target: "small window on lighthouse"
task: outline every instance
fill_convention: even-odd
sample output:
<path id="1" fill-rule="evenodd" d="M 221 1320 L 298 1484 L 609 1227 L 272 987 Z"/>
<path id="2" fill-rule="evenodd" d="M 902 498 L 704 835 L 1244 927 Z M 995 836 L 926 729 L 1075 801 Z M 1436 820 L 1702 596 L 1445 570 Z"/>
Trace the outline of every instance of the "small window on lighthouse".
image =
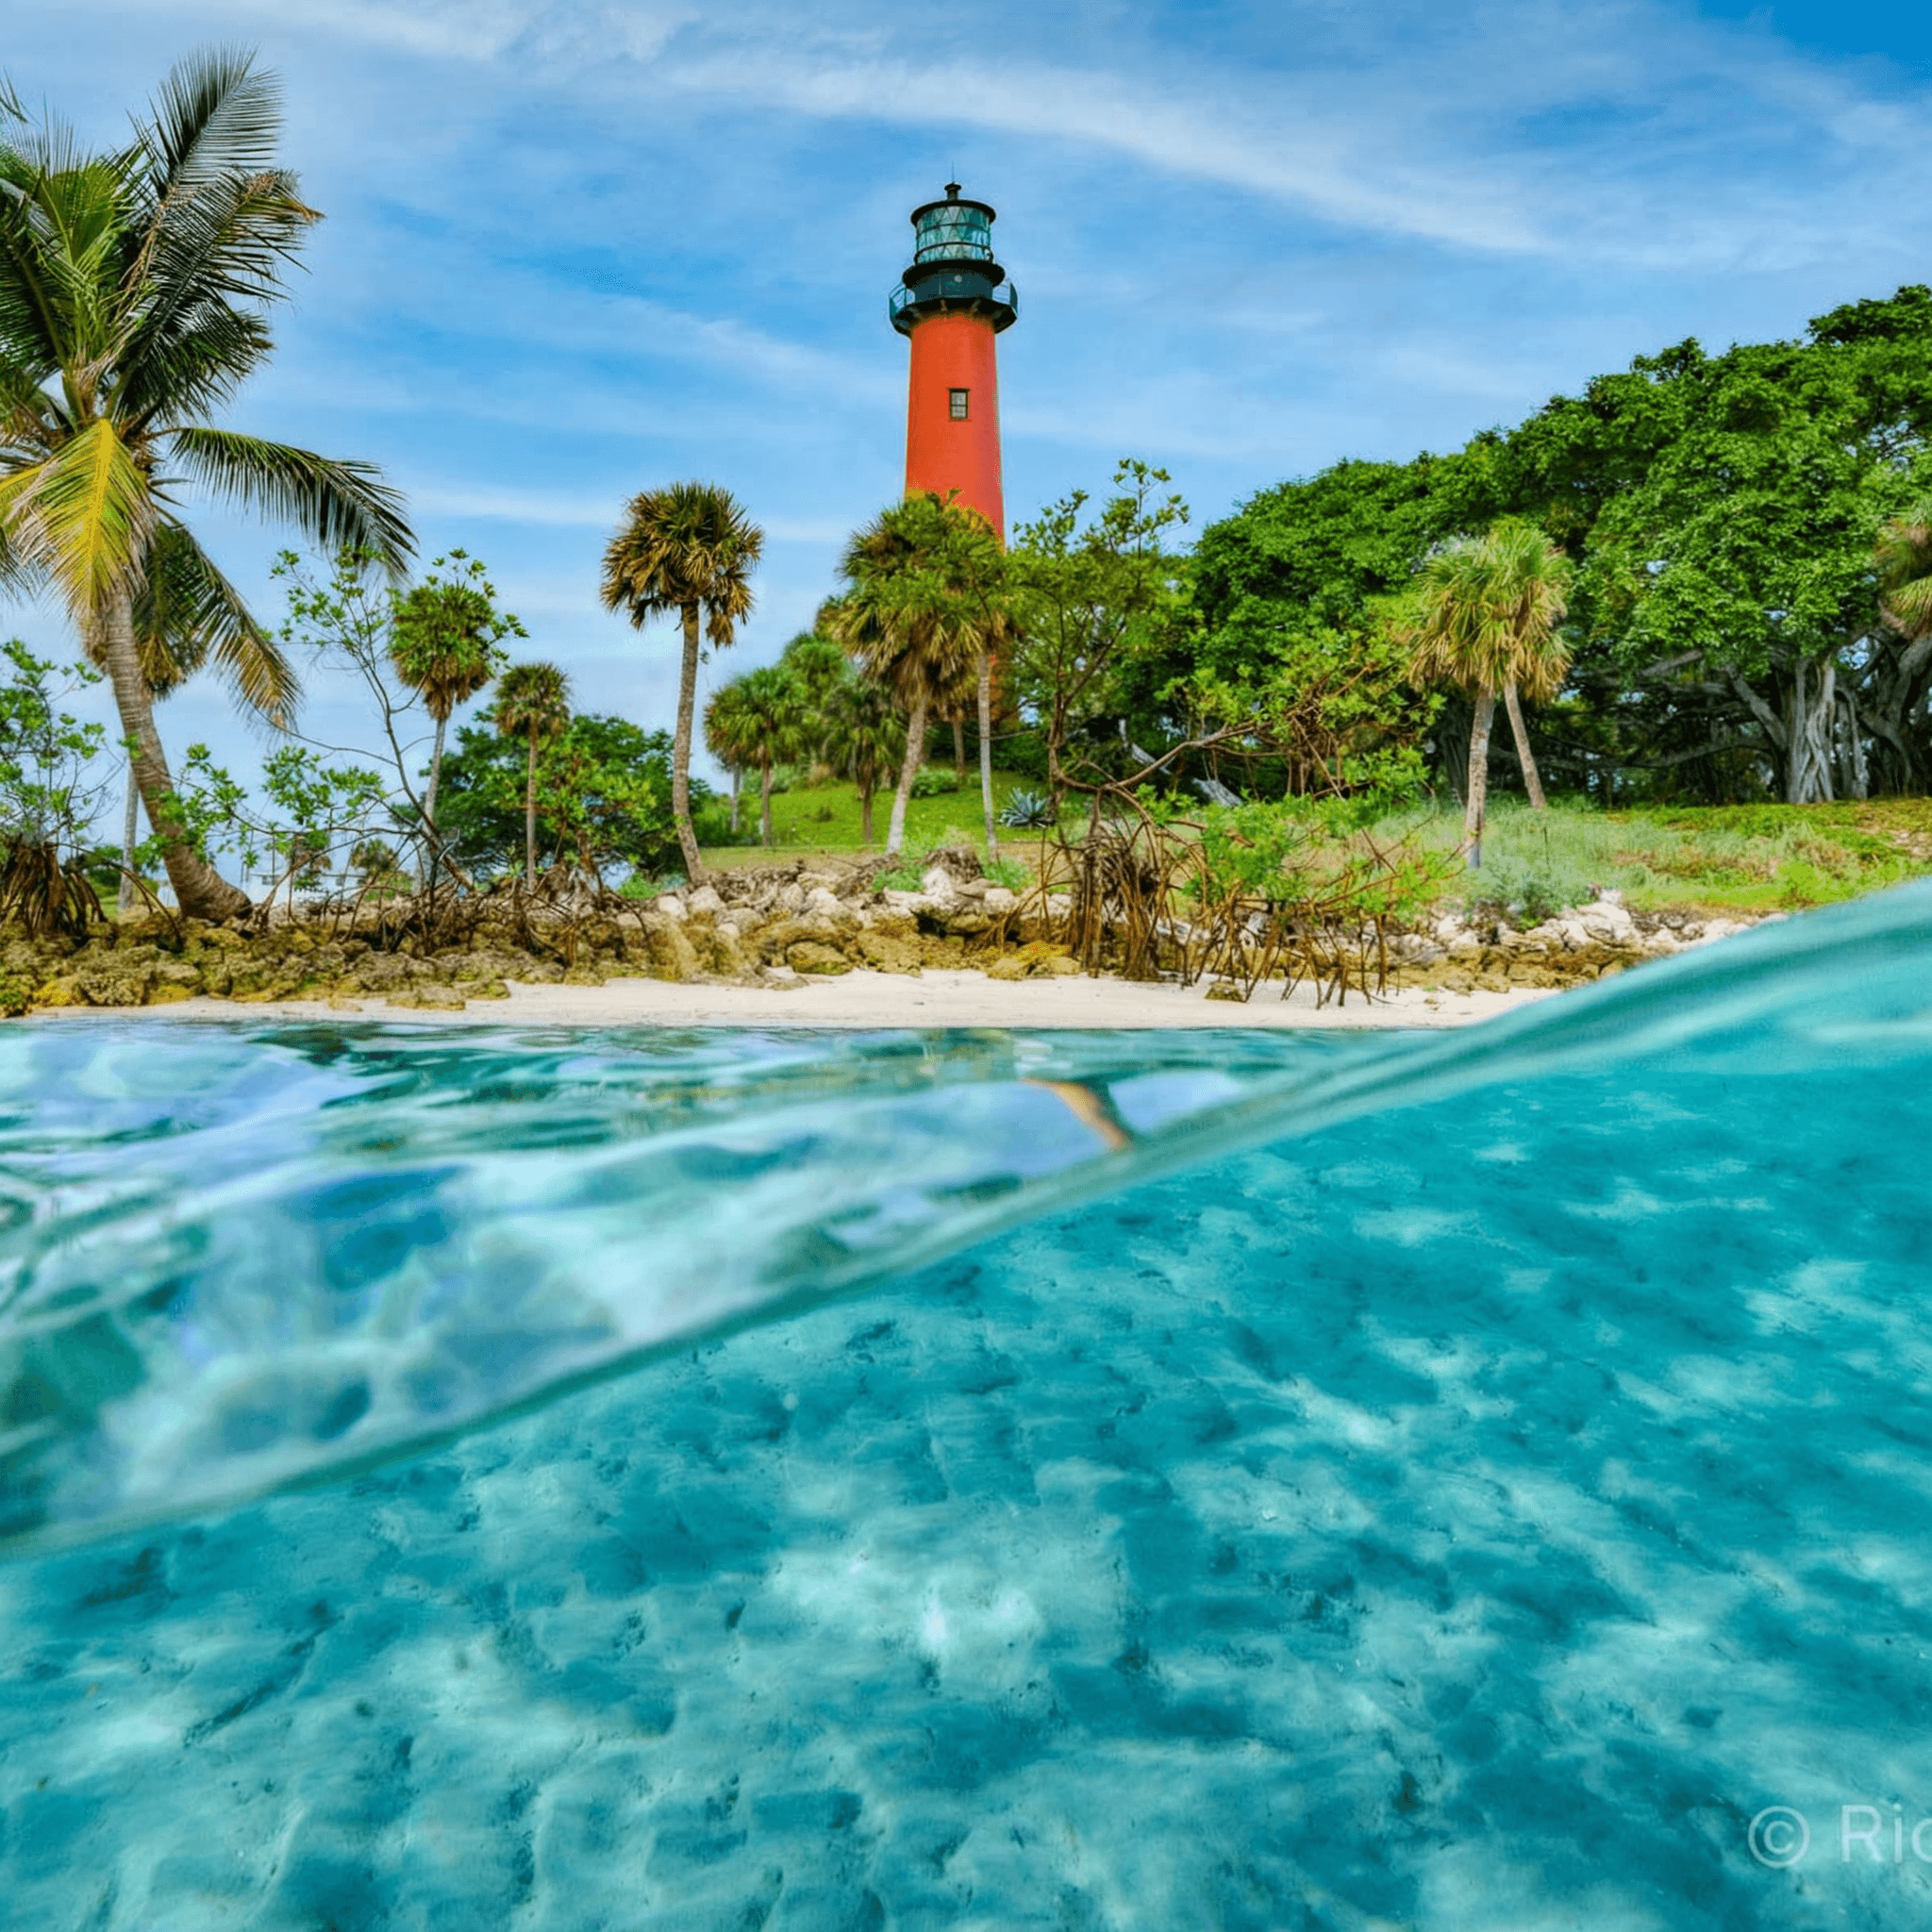
<path id="1" fill-rule="evenodd" d="M 949 390 L 949 413 L 952 421 L 968 421 L 970 391 L 962 388 Z"/>

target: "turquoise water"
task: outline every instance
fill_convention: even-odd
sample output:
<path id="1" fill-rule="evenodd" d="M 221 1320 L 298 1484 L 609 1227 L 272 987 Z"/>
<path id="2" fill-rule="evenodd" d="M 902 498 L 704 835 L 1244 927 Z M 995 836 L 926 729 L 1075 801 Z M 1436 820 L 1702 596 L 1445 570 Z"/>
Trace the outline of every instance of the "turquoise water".
<path id="1" fill-rule="evenodd" d="M 1484 1029 L 1443 1039 L 1148 1035 L 554 1036 L 420 1030 L 37 1025 L 0 1032 L 5 1411 L 0 1425 L 0 1924 L 40 1927 L 1894 1926 L 1931 1912 L 1932 1666 L 1931 1331 L 1932 895 L 1911 891 L 1789 924 Z"/>

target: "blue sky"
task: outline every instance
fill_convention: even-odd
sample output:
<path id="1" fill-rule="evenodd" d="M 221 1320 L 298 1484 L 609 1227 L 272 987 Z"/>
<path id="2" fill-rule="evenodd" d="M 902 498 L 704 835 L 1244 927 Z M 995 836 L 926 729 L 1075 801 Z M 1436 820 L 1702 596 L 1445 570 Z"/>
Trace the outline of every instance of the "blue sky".
<path id="1" fill-rule="evenodd" d="M 1024 310 L 1000 345 L 1009 521 L 1076 485 L 1099 489 L 1124 453 L 1167 465 L 1203 523 L 1274 482 L 1348 456 L 1396 457 L 1452 444 L 1667 341 L 1782 336 L 1836 303 L 1932 277 L 1932 52 L 1916 8 L 1503 1 L 1457 8 L 1320 0 L 1038 8 L 992 0 L 605 6 L 586 0 L 71 0 L 11 14 L 2 59 L 19 90 L 107 141 L 179 53 L 211 42 L 251 44 L 284 79 L 288 158 L 326 217 L 279 327 L 280 356 L 240 409 L 242 425 L 380 464 L 408 494 L 425 557 L 455 543 L 485 557 L 541 654 L 571 671 L 579 706 L 668 723 L 675 673 L 670 627 L 636 634 L 596 607 L 597 559 L 626 495 L 649 484 L 699 475 L 735 490 L 769 534 L 757 614 L 708 678 L 773 658 L 827 591 L 842 534 L 895 494 L 902 474 L 905 348 L 883 313 L 908 248 L 907 212 L 953 175 L 1000 208 L 998 238 Z M 204 736 L 244 771 L 260 752 L 212 685 L 178 694 L 161 714 L 171 751 Z M 264 566 L 281 536 L 211 512 L 204 521 L 225 563 L 275 613 Z M 338 743 L 366 740 L 345 681 L 312 674 L 306 728 Z M 52 610 L 0 611 L 0 625 L 45 643 L 61 636 Z"/>

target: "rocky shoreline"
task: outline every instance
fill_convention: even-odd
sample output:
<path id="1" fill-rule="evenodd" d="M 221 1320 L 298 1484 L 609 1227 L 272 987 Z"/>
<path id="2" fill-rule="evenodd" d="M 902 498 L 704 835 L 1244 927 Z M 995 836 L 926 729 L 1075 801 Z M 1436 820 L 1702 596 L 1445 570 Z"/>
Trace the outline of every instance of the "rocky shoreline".
<path id="1" fill-rule="evenodd" d="M 935 854 L 915 891 L 876 888 L 877 859 L 842 866 L 799 862 L 715 874 L 697 889 L 647 901 L 519 906 L 509 896 L 475 901 L 460 942 L 435 946 L 412 940 L 396 908 L 303 908 L 258 926 L 218 926 L 158 913 L 95 929 L 86 940 L 9 938 L 0 944 L 0 1010 L 155 1007 L 204 995 L 243 1004 L 302 999 L 444 1011 L 508 995 L 509 983 L 591 986 L 639 975 L 680 983 L 782 988 L 858 969 L 913 976 L 927 968 L 979 968 L 992 981 L 1076 976 L 1083 968 L 1016 893 L 984 876 L 973 853 Z M 1586 981 L 1738 931 L 1742 923 L 1687 914 L 1634 915 L 1610 893 L 1524 930 L 1454 913 L 1390 941 L 1388 984 L 1459 992 L 1554 988 Z"/>

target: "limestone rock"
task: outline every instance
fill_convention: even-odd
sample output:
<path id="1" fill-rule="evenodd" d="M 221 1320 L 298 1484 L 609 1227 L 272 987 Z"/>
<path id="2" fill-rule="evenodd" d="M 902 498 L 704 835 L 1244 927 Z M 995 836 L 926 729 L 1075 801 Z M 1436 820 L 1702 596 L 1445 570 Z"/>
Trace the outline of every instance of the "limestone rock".
<path id="1" fill-rule="evenodd" d="M 390 1007 L 425 1010 L 460 1010 L 467 1005 L 463 993 L 454 987 L 431 979 L 413 983 L 391 994 L 387 1003 Z"/>
<path id="2" fill-rule="evenodd" d="M 655 911 L 645 914 L 640 922 L 641 933 L 640 962 L 652 976 L 674 982 L 687 982 L 698 976 L 701 970 L 698 956 L 683 922 Z"/>
<path id="3" fill-rule="evenodd" d="M 1631 946 L 1637 942 L 1637 927 L 1632 916 L 1620 901 L 1603 897 L 1576 910 L 1574 920 L 1591 939 L 1602 944 L 1616 946 Z"/>
<path id="4" fill-rule="evenodd" d="M 854 949 L 866 965 L 880 972 L 911 975 L 922 973 L 922 955 L 916 940 L 885 932 L 874 927 L 860 932 L 854 943 Z"/>
<path id="5" fill-rule="evenodd" d="M 725 913 L 725 902 L 714 887 L 706 884 L 691 892 L 686 902 L 689 916 L 718 918 Z"/>
<path id="6" fill-rule="evenodd" d="M 840 974 L 853 970 L 852 961 L 837 947 L 814 941 L 802 941 L 791 945 L 786 952 L 786 961 L 795 972 L 824 976 Z"/>
<path id="7" fill-rule="evenodd" d="M 155 982 L 151 969 L 136 968 L 130 971 L 105 971 L 77 974 L 73 982 L 83 1002 L 93 1007 L 139 1007 L 147 1004 Z"/>

